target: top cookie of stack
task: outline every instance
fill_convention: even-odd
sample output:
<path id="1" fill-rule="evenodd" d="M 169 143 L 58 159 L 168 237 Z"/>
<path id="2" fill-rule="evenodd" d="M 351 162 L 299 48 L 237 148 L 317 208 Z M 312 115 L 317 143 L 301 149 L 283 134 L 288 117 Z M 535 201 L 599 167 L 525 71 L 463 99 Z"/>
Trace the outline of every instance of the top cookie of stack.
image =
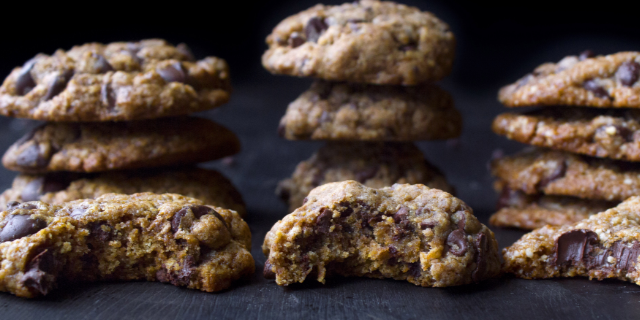
<path id="1" fill-rule="evenodd" d="M 558 151 L 538 149 L 494 161 L 493 172 L 499 180 L 496 185 L 502 192 L 500 211 L 491 219 L 494 224 L 532 228 L 548 223 L 557 225 L 575 222 L 616 204 L 637 193 L 628 191 L 636 182 L 640 173 L 640 117 L 636 109 L 640 107 L 640 52 L 624 52 L 603 56 L 596 56 L 589 50 L 577 56 L 569 56 L 556 63 L 545 63 L 516 82 L 501 89 L 499 93 L 499 100 L 508 107 L 540 106 L 546 107 L 523 113 L 507 113 L 499 115 L 493 122 L 493 131 L 510 139 L 536 146 L 550 148 Z"/>

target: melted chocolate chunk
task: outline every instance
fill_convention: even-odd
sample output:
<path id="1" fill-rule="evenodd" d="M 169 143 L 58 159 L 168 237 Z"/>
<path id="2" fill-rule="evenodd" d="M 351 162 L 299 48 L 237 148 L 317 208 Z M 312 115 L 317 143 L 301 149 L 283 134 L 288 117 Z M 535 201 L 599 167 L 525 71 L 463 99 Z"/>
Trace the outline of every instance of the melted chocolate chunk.
<path id="1" fill-rule="evenodd" d="M 172 82 L 187 83 L 187 73 L 180 62 L 176 62 L 166 66 L 162 68 L 157 68 L 156 70 L 159 75 L 167 82 Z"/>
<path id="2" fill-rule="evenodd" d="M 7 217 L 8 221 L 4 227 L 0 232 L 0 243 L 4 242 L 11 241 L 27 236 L 34 234 L 40 230 L 46 227 L 46 222 L 40 219 L 32 219 L 30 215 L 10 215 Z"/>
<path id="3" fill-rule="evenodd" d="M 31 71 L 36 63 L 36 59 L 34 58 L 25 63 L 16 78 L 15 83 L 17 94 L 22 96 L 26 94 L 32 90 L 36 85 L 35 81 L 31 75 Z"/>
<path id="4" fill-rule="evenodd" d="M 570 265 L 580 265 L 583 261 L 588 244 L 591 245 L 598 241 L 598 235 L 591 231 L 579 229 L 581 230 L 574 230 L 563 234 L 556 240 L 553 260 L 552 261 L 552 265 L 557 265 L 561 266 Z"/>
<path id="5" fill-rule="evenodd" d="M 59 73 L 48 85 L 47 93 L 43 97 L 43 101 L 48 101 L 62 92 L 66 87 L 69 81 L 73 76 L 73 71 L 67 69 L 64 73 Z"/>
<path id="6" fill-rule="evenodd" d="M 293 32 L 289 38 L 287 43 L 290 47 L 295 48 L 296 48 L 302 45 L 306 42 L 306 40 L 303 35 L 297 32 Z"/>
<path id="7" fill-rule="evenodd" d="M 467 244 L 466 235 L 464 231 L 459 229 L 453 231 L 448 235 L 446 243 L 447 245 L 447 250 L 453 254 L 457 256 L 463 256 L 467 252 L 468 248 Z"/>
<path id="8" fill-rule="evenodd" d="M 101 54 L 92 53 L 92 55 L 96 60 L 94 66 L 94 70 L 98 73 L 105 73 L 110 71 L 114 71 L 114 69 L 104 56 L 100 55 Z"/>
<path id="9" fill-rule="evenodd" d="M 474 282 L 478 282 L 484 279 L 486 275 L 487 268 L 487 264 L 486 260 L 487 258 L 488 244 L 487 236 L 483 233 L 479 233 L 474 245 L 476 249 L 476 257 L 475 255 L 476 266 L 472 274 L 472 279 Z"/>
<path id="10" fill-rule="evenodd" d="M 273 270 L 273 266 L 269 260 L 266 260 L 264 265 L 263 274 L 264 278 L 269 279 L 275 279 L 276 277 L 276 275 L 274 271 Z"/>
<path id="11" fill-rule="evenodd" d="M 579 56 L 579 60 L 581 61 L 586 60 L 586 59 L 595 57 L 595 53 L 591 50 L 586 50 L 582 52 L 581 52 Z"/>
<path id="12" fill-rule="evenodd" d="M 556 165 L 553 169 L 548 175 L 543 177 L 539 182 L 538 184 L 538 188 L 544 188 L 549 184 L 554 181 L 565 176 L 567 168 L 566 160 L 563 159 L 556 162 Z"/>
<path id="13" fill-rule="evenodd" d="M 34 143 L 22 150 L 22 151 L 16 158 L 16 165 L 21 167 L 34 168 L 43 168 L 47 166 L 50 160 L 42 154 L 38 145 Z"/>
<path id="14" fill-rule="evenodd" d="M 34 256 L 28 264 L 27 270 L 22 277 L 21 281 L 23 285 L 34 290 L 43 295 L 48 294 L 55 286 L 56 277 L 51 273 L 54 271 L 55 263 L 52 250 L 46 249 Z"/>
<path id="15" fill-rule="evenodd" d="M 314 17 L 309 19 L 304 29 L 307 41 L 316 43 L 322 34 L 328 29 L 328 25 L 325 23 L 324 19 L 318 17 Z"/>
<path id="16" fill-rule="evenodd" d="M 616 77 L 618 78 L 622 85 L 629 87 L 633 86 L 638 80 L 640 76 L 640 64 L 634 61 L 627 61 L 622 64 L 619 68 L 616 73 Z"/>
<path id="17" fill-rule="evenodd" d="M 181 53 L 185 56 L 188 61 L 194 61 L 196 60 L 190 48 L 184 43 L 181 43 L 176 46 L 177 51 Z"/>
<path id="18" fill-rule="evenodd" d="M 593 80 L 589 80 L 584 82 L 583 87 L 587 90 L 593 92 L 594 95 L 599 98 L 610 98 L 609 94 L 608 93 L 603 87 L 599 85 Z"/>

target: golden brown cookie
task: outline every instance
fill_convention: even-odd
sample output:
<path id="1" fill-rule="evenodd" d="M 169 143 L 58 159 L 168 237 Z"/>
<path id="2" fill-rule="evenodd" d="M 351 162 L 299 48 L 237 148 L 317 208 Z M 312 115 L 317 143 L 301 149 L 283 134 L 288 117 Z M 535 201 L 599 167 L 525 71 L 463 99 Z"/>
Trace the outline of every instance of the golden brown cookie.
<path id="1" fill-rule="evenodd" d="M 236 211 L 242 216 L 246 216 L 245 205 L 241 195 L 229 180 L 217 171 L 192 167 L 182 168 L 165 168 L 125 171 L 115 171 L 93 174 L 82 174 L 66 172 L 52 173 L 44 175 L 33 175 L 21 174 L 14 179 L 12 187 L 3 192 L 0 196 L 0 210 L 4 210 L 8 203 L 15 201 L 19 202 L 38 201 L 59 205 L 70 201 L 82 199 L 94 199 L 104 194 L 111 193 L 130 194 L 148 192 L 159 194 L 168 193 L 174 193 L 201 200 L 206 204 Z"/>
<path id="2" fill-rule="evenodd" d="M 268 49 L 262 57 L 263 66 L 272 73 L 304 77 L 313 77 L 333 81 L 341 81 L 391 85 L 415 85 L 421 83 L 440 80 L 450 72 L 454 56 L 455 38 L 447 25 L 429 12 L 422 12 L 417 8 L 391 2 L 368 0 L 334 6 L 327 6 L 320 4 L 287 18 L 278 24 L 267 38 Z"/>
<path id="3" fill-rule="evenodd" d="M 254 261 L 250 253 L 251 245 L 251 235 L 248 226 L 237 213 L 222 208 L 206 206 L 200 201 L 174 194 L 159 195 L 148 193 L 130 195 L 106 194 L 94 200 L 79 200 L 60 205 L 52 205 L 41 202 L 14 203 L 8 210 L 0 213 L 0 290 L 29 298 L 49 294 L 59 283 L 113 280 L 136 280 L 159 281 L 209 292 L 222 290 L 229 287 L 233 281 L 254 273 Z"/>
<path id="4" fill-rule="evenodd" d="M 262 249 L 268 258 L 263 271 L 266 277 L 274 277 L 277 284 L 284 286 L 305 281 L 309 276 L 323 283 L 330 275 L 357 276 L 403 280 L 425 287 L 442 287 L 466 284 L 490 278 L 500 273 L 500 263 L 497 243 L 492 232 L 478 221 L 467 204 L 447 193 L 421 185 L 398 184 L 380 189 L 369 188 L 354 181 L 344 181 L 320 186 L 311 192 L 305 205 L 278 221 L 267 234 Z"/>
<path id="5" fill-rule="evenodd" d="M 58 50 L 52 55 L 39 54 L 20 67 L 15 68 L 0 87 L 0 115 L 51 121 L 109 121 L 136 120 L 181 115 L 211 109 L 227 102 L 231 91 L 228 66 L 224 60 L 214 57 L 209 57 L 196 61 L 187 46 L 182 44 L 175 47 L 162 40 L 145 40 L 138 42 L 119 42 L 108 44 L 91 43 L 74 47 L 68 51 Z"/>
<path id="6" fill-rule="evenodd" d="M 279 133 L 284 137 L 291 140 L 302 139 L 327 140 L 390 141 L 405 141 L 447 139 L 458 137 L 462 130 L 462 116 L 453 106 L 453 99 L 447 92 L 433 85 L 426 85 L 413 87 L 391 86 L 381 86 L 317 81 L 297 99 L 290 104 L 285 115 L 280 122 Z"/>
<path id="7" fill-rule="evenodd" d="M 43 173 L 55 171 L 89 172 L 198 163 L 217 159 L 237 153 L 240 149 L 240 142 L 236 135 L 226 128 L 206 119 L 191 117 L 179 117 L 140 121 L 109 123 L 47 123 L 35 129 L 11 146 L 3 158 L 3 164 L 7 169 L 29 173 Z"/>

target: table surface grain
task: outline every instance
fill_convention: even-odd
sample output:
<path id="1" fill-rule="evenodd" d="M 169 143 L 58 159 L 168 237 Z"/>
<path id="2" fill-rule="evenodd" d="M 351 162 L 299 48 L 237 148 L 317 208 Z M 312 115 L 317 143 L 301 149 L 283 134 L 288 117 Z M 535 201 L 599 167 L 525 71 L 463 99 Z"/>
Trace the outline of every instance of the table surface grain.
<path id="1" fill-rule="evenodd" d="M 324 285 L 312 281 L 284 288 L 262 278 L 261 272 L 265 258 L 260 249 L 265 234 L 272 224 L 287 213 L 286 208 L 273 193 L 278 180 L 289 176 L 298 162 L 307 158 L 320 146 L 322 142 L 286 141 L 276 135 L 277 125 L 289 102 L 309 86 L 310 80 L 280 77 L 273 77 L 268 81 L 255 81 L 236 85 L 232 100 L 228 105 L 200 115 L 215 120 L 237 132 L 243 142 L 243 150 L 231 165 L 213 162 L 203 165 L 218 169 L 231 178 L 241 191 L 248 205 L 248 220 L 253 236 L 253 254 L 256 261 L 256 272 L 252 277 L 235 283 L 230 289 L 217 293 L 206 293 L 159 283 L 140 282 L 90 283 L 60 288 L 46 297 L 32 300 L 18 298 L 6 293 L 0 293 L 0 319 L 191 319 L 235 318 L 242 319 L 384 319 L 391 318 L 414 319 L 473 319 L 490 318 L 537 319 L 620 319 L 640 317 L 640 287 L 617 280 L 591 281 L 584 279 L 522 280 L 507 276 L 478 284 L 446 288 L 423 288 L 401 281 L 360 278 L 332 278 Z M 523 147 L 491 133 L 489 124 L 495 115 L 504 110 L 495 99 L 496 90 L 480 90 L 458 86 L 450 80 L 445 80 L 441 86 L 454 95 L 457 107 L 464 113 L 465 125 L 462 137 L 456 141 L 417 143 L 428 159 L 441 168 L 458 191 L 458 196 L 470 205 L 482 222 L 486 223 L 497 197 L 491 187 L 492 180 L 487 170 L 487 163 L 495 149 L 513 152 Z M 5 149 L 37 123 L 25 120 L 2 118 L 0 122 L 0 148 Z M 501 247 L 509 246 L 524 233 L 516 230 L 493 228 Z M 8 188 L 15 174 L 3 169 L 0 173 L 0 187 Z"/>

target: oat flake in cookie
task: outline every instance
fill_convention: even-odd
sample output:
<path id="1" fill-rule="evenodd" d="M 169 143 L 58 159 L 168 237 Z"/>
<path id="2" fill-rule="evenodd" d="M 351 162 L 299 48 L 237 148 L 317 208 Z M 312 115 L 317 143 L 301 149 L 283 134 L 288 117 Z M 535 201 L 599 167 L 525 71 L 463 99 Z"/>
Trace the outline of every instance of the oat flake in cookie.
<path id="1" fill-rule="evenodd" d="M 422 12 L 417 8 L 391 2 L 364 0 L 337 6 L 327 6 L 320 4 L 283 20 L 267 38 L 268 49 L 262 57 L 263 66 L 272 73 L 304 77 L 314 77 L 332 81 L 362 82 L 366 83 L 390 85 L 415 85 L 421 83 L 440 80 L 450 72 L 453 63 L 455 42 L 454 36 L 447 25 L 429 12 Z"/>
<path id="2" fill-rule="evenodd" d="M 624 52 L 603 56 L 594 57 L 589 51 L 577 56 L 568 56 L 557 63 L 546 63 L 539 66 L 531 73 L 520 79 L 515 83 L 502 88 L 498 97 L 501 103 L 509 107 L 530 106 L 554 106 L 558 105 L 596 107 L 625 107 L 640 108 L 640 52 Z"/>
<path id="3" fill-rule="evenodd" d="M 354 180 L 373 188 L 380 188 L 398 183 L 422 184 L 449 192 L 453 192 L 453 188 L 446 180 L 441 171 L 427 161 L 421 151 L 412 143 L 329 142 L 322 147 L 309 159 L 298 164 L 291 178 L 281 181 L 276 192 L 284 200 L 289 203 L 290 212 L 301 206 L 305 198 L 312 189 L 325 183 L 349 180 Z"/>
<path id="4" fill-rule="evenodd" d="M 405 141 L 446 139 L 458 137 L 462 130 L 462 116 L 454 107 L 452 97 L 445 91 L 433 85 L 426 85 L 409 87 L 397 86 L 383 86 L 317 81 L 297 99 L 290 104 L 285 115 L 281 120 L 279 132 L 284 138 L 291 139 L 382 141 Z"/>
<path id="5" fill-rule="evenodd" d="M 134 120 L 183 115 L 216 107 L 227 102 L 231 91 L 228 66 L 224 60 L 214 57 L 207 57 L 201 60 L 196 60 L 186 45 L 182 44 L 174 47 L 163 40 L 145 40 L 138 42 L 120 42 L 108 44 L 91 43 L 74 47 L 68 51 L 58 50 L 52 55 L 39 54 L 20 67 L 15 68 L 0 87 L 0 115 L 49 121 L 111 121 Z"/>
<path id="6" fill-rule="evenodd" d="M 330 275 L 357 276 L 403 280 L 425 287 L 444 287 L 478 282 L 497 275 L 500 271 L 498 246 L 492 231 L 478 221 L 469 207 L 460 200 L 445 192 L 420 185 L 399 184 L 381 189 L 368 188 L 354 181 L 336 182 L 313 189 L 306 204 L 276 223 L 267 234 L 262 249 L 267 258 L 264 269 L 264 276 L 274 277 L 278 285 L 287 285 L 305 281 L 309 276 L 323 283 Z"/>
<path id="7" fill-rule="evenodd" d="M 640 267 L 637 262 L 640 251 L 640 197 L 632 197 L 618 206 L 579 222 L 568 226 L 559 227 L 547 226 L 527 234 L 511 246 L 504 249 L 505 271 L 513 274 L 518 277 L 529 279 L 582 276 L 600 280 L 607 278 L 615 278 L 640 284 Z"/>
<path id="8" fill-rule="evenodd" d="M 29 173 L 43 173 L 57 171 L 90 172 L 199 163 L 217 159 L 237 153 L 240 149 L 240 142 L 236 135 L 226 128 L 207 119 L 192 117 L 177 117 L 141 121 L 102 123 L 47 123 L 37 128 L 12 145 L 3 157 L 3 164 L 7 169 Z"/>
<path id="9" fill-rule="evenodd" d="M 158 195 L 149 193 L 129 195 L 106 194 L 94 200 L 80 200 L 58 205 L 52 205 L 41 202 L 14 203 L 0 215 L 0 290 L 28 298 L 46 295 L 56 288 L 59 283 L 119 280 L 137 280 L 158 281 L 209 292 L 227 289 L 234 280 L 254 273 L 254 261 L 250 253 L 251 245 L 251 236 L 248 225 L 235 212 L 222 208 L 206 206 L 200 201 L 175 194 Z"/>

